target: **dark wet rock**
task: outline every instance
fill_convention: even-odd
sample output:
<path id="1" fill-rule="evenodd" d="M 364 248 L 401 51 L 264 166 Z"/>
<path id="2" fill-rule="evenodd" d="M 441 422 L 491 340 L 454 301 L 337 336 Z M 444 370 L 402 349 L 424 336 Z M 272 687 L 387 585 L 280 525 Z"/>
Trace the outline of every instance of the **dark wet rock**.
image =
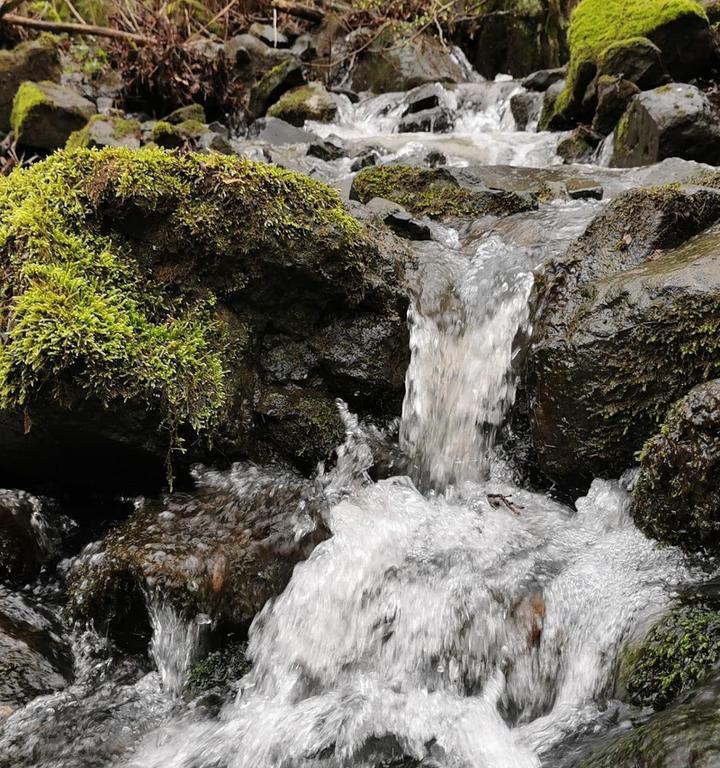
<path id="1" fill-rule="evenodd" d="M 63 638 L 61 624 L 48 612 L 33 605 L 23 597 L 0 586 L 0 707 L 13 709 L 40 695 L 59 690 L 65 687 L 72 678 L 72 659 L 68 645 Z"/>
<path id="2" fill-rule="evenodd" d="M 287 92 L 268 110 L 268 116 L 282 119 L 294 126 L 301 127 L 309 120 L 320 122 L 332 122 L 337 114 L 338 107 L 335 100 L 320 83 L 315 82 Z"/>
<path id="3" fill-rule="evenodd" d="M 11 119 L 11 125 L 19 144 L 36 149 L 51 151 L 65 146 L 71 134 L 83 128 L 96 111 L 95 105 L 77 93 L 74 89 L 48 81 L 34 82 L 25 82 L 21 85 L 14 98 Z"/>
<path id="4" fill-rule="evenodd" d="M 16 214 L 0 258 L 7 269 L 7 301 L 17 308 L 5 334 L 3 352 L 3 410 L 0 414 L 0 472 L 3 484 L 26 486 L 56 477 L 66 484 L 109 484 L 124 490 L 159 487 L 170 447 L 181 441 L 186 453 L 174 455 L 179 470 L 198 460 L 283 457 L 308 471 L 329 455 L 343 432 L 333 401 L 341 397 L 357 412 L 390 419 L 400 412 L 407 359 L 406 297 L 402 284 L 406 252 L 383 233 L 371 233 L 349 215 L 336 192 L 318 182 L 269 165 L 215 155 L 182 155 L 144 149 L 63 152 L 12 177 L 15 192 L 0 199 L 0 210 Z M 72 264 L 85 300 L 109 306 L 104 333 L 89 347 L 83 303 L 72 302 L 76 312 L 42 313 L 43 334 L 37 337 L 25 320 L 25 308 L 61 292 L 66 266 Z M 304 360 L 308 374 L 298 381 L 279 381 L 264 363 L 270 353 L 281 357 L 291 341 Z M 55 264 L 55 271 L 25 272 L 18 278 L 6 265 L 34 265 L 34 252 L 25 251 L 24 226 L 44 234 L 43 264 Z M 95 277 L 90 286 L 82 281 L 83 270 L 100 259 L 113 287 Z M 46 365 L 26 369 L 28 344 L 36 340 L 35 357 Z M 81 347 L 65 344 L 57 355 L 52 329 Z M 53 197 L 46 196 L 47 177 L 53 178 Z M 74 323 L 82 323 L 82 333 L 70 334 Z M 366 360 L 367 349 L 377 350 L 373 361 Z M 23 400 L 12 399 L 22 386 Z"/>
<path id="5" fill-rule="evenodd" d="M 511 111 L 518 130 L 526 130 L 528 126 L 539 118 L 543 102 L 543 95 L 536 92 L 529 92 L 525 91 L 516 94 L 511 97 L 510 104 Z"/>
<path id="6" fill-rule="evenodd" d="M 13 100 L 21 84 L 27 81 L 59 81 L 61 72 L 60 56 L 57 41 L 49 36 L 42 36 L 37 39 L 22 43 L 10 51 L 0 51 L 0 130 L 7 132 L 11 127 L 11 115 Z"/>
<path id="7" fill-rule="evenodd" d="M 670 79 L 664 64 L 661 51 L 656 45 L 646 38 L 637 38 L 626 41 L 616 42 L 604 50 L 598 61 L 598 76 L 620 77 L 636 85 L 641 90 L 650 90 L 667 83 Z"/>
<path id="8" fill-rule="evenodd" d="M 287 36 L 280 31 L 274 28 L 272 25 L 255 22 L 249 28 L 248 33 L 257 38 L 267 45 L 277 48 L 286 48 L 290 46 L 290 41 Z"/>
<path id="9" fill-rule="evenodd" d="M 584 179 L 568 179 L 565 183 L 566 192 L 570 199 L 588 199 L 601 200 L 604 195 L 604 191 L 603 186 L 592 180 Z"/>
<path id="10" fill-rule="evenodd" d="M 326 161 L 331 161 L 339 159 L 346 156 L 346 151 L 344 146 L 337 140 L 322 140 L 311 143 L 307 151 L 307 155 Z"/>
<path id="11" fill-rule="evenodd" d="M 611 739 L 609 743 L 598 748 L 594 754 L 580 763 L 579 768 L 716 768 L 720 763 L 720 685 L 716 682 L 699 689 L 672 707 L 636 724 L 626 733 Z"/>
<path id="12" fill-rule="evenodd" d="M 445 107 L 436 107 L 418 112 L 409 113 L 398 123 L 398 131 L 401 133 L 416 132 L 445 133 L 449 132 L 454 128 L 455 122 L 455 116 L 453 112 Z"/>
<path id="13" fill-rule="evenodd" d="M 233 36 L 222 45 L 222 54 L 231 62 L 239 79 L 246 83 L 250 84 L 258 80 L 271 69 L 279 64 L 289 60 L 293 61 L 297 60 L 289 50 L 273 48 L 252 35 L 248 34 Z"/>
<path id="14" fill-rule="evenodd" d="M 481 6 L 469 4 L 476 12 L 468 14 L 469 19 L 460 23 L 460 28 L 455 36 L 476 70 L 490 80 L 500 73 L 509 74 L 517 78 L 526 76 L 540 69 L 558 67 L 566 58 L 565 28 L 566 23 L 561 5 L 531 0 L 525 3 L 518 0 L 494 0 Z"/>
<path id="15" fill-rule="evenodd" d="M 564 92 L 566 85 L 565 81 L 560 81 L 550 86 L 543 94 L 543 101 L 538 124 L 538 130 L 564 130 L 570 127 L 569 121 L 560 113 L 555 108 L 560 95 Z"/>
<path id="16" fill-rule="evenodd" d="M 392 228 L 395 233 L 402 237 L 412 240 L 428 240 L 432 237 L 430 228 L 427 224 L 414 218 L 406 211 L 389 212 L 384 220 L 387 225 Z"/>
<path id="17" fill-rule="evenodd" d="M 699 385 L 672 407 L 660 431 L 644 445 L 640 460 L 640 475 L 634 491 L 633 515 L 639 527 L 649 535 L 665 543 L 676 544 L 688 550 L 708 549 L 715 552 L 720 546 L 720 379 Z"/>
<path id="18" fill-rule="evenodd" d="M 641 92 L 638 86 L 630 81 L 623 78 L 604 75 L 598 78 L 596 85 L 597 105 L 592 124 L 593 130 L 604 135 L 610 134 L 622 117 L 634 96 Z"/>
<path id="19" fill-rule="evenodd" d="M 720 116 L 705 95 L 695 86 L 684 84 L 672 84 L 636 95 L 615 130 L 614 149 L 611 164 L 616 167 L 632 167 L 652 164 L 669 157 L 678 157 L 716 165 L 720 164 Z"/>
<path id="20" fill-rule="evenodd" d="M 427 35 L 414 36 L 410 40 L 403 27 L 387 24 L 383 31 L 378 35 L 369 47 L 358 55 L 351 72 L 352 89 L 359 92 L 368 90 L 377 93 L 408 90 L 427 83 L 459 83 L 466 79 L 463 70 L 448 51 Z"/>
<path id="21" fill-rule="evenodd" d="M 416 88 L 406 94 L 404 101 L 406 106 L 403 112 L 403 117 L 408 115 L 426 111 L 446 104 L 446 94 L 444 89 L 437 83 L 431 83 Z"/>
<path id="22" fill-rule="evenodd" d="M 720 613 L 717 605 L 694 602 L 690 604 L 676 606 L 654 623 L 643 638 L 631 644 L 621 655 L 618 685 L 621 695 L 633 704 L 661 709 L 666 707 L 683 694 L 703 683 L 718 670 L 720 663 Z"/>
<path id="23" fill-rule="evenodd" d="M 248 131 L 248 137 L 262 141 L 272 145 L 280 145 L 310 143 L 317 139 L 316 135 L 310 132 L 291 125 L 285 121 L 275 117 L 266 117 L 254 121 Z"/>
<path id="24" fill-rule="evenodd" d="M 272 105 L 285 93 L 304 84 L 305 78 L 300 62 L 293 58 L 289 58 L 282 61 L 264 74 L 260 80 L 253 85 L 250 92 L 249 111 L 252 116 L 257 118 L 263 116 Z"/>
<path id="25" fill-rule="evenodd" d="M 531 209 L 537 204 L 527 196 L 495 189 L 490 189 L 479 183 L 461 169 L 428 169 L 410 166 L 385 165 L 362 170 L 353 181 L 350 197 L 365 203 L 377 197 L 396 202 L 414 214 L 426 215 L 432 218 L 471 218 L 483 215 L 505 215 Z"/>
<path id="26" fill-rule="evenodd" d="M 441 151 L 433 150 L 428 153 L 424 158 L 424 162 L 431 168 L 436 168 L 447 164 L 447 158 Z"/>
<path id="27" fill-rule="evenodd" d="M 142 133 L 141 127 L 138 121 L 119 116 L 107 115 L 94 115 L 84 128 L 70 135 L 67 144 L 67 149 L 84 148 L 123 147 L 136 150 L 141 145 Z"/>
<path id="28" fill-rule="evenodd" d="M 344 96 L 353 104 L 359 103 L 360 97 L 355 91 L 347 88 L 337 87 L 333 87 L 330 92 L 336 94 L 340 96 Z"/>
<path id="29" fill-rule="evenodd" d="M 526 89 L 531 91 L 542 92 L 547 91 L 551 86 L 564 80 L 567 72 L 567 67 L 560 67 L 558 68 L 540 70 L 530 74 L 522 80 L 522 86 Z"/>
<path id="30" fill-rule="evenodd" d="M 603 137 L 594 131 L 584 126 L 579 126 L 558 144 L 557 153 L 567 163 L 589 162 Z"/>
<path id="31" fill-rule="evenodd" d="M 147 620 L 138 620 L 147 610 L 144 594 L 148 593 L 190 621 L 198 614 L 210 616 L 216 626 L 244 631 L 269 598 L 282 592 L 296 563 L 306 558 L 329 533 L 320 516 L 323 502 L 314 486 L 299 476 L 282 470 L 262 470 L 249 465 L 238 465 L 224 473 L 206 471 L 200 475 L 194 492 L 167 496 L 160 500 L 145 502 L 133 515 L 105 538 L 100 548 L 93 544 L 76 561 L 69 577 L 69 612 L 75 619 L 91 620 L 120 645 L 127 645 L 127 626 L 148 626 Z"/>
<path id="32" fill-rule="evenodd" d="M 380 153 L 376 150 L 372 148 L 365 150 L 355 157 L 351 166 L 351 172 L 358 172 L 364 168 L 377 165 L 380 159 Z"/>
<path id="33" fill-rule="evenodd" d="M 688 239 L 720 219 L 720 194 L 708 188 L 670 186 L 634 191 L 614 200 L 564 256 L 550 263 L 536 281 L 537 314 L 529 358 L 530 423 L 540 466 L 546 475 L 566 488 L 584 488 L 594 476 L 616 476 L 633 463 L 635 453 L 656 432 L 669 407 L 692 386 L 718 374 L 717 338 L 720 327 L 720 268 L 717 229 L 712 229 L 693 239 Z"/>
<path id="34" fill-rule="evenodd" d="M 43 564 L 57 553 L 58 535 L 47 515 L 43 510 L 43 501 L 23 491 L 9 490 L 0 490 L 0 582 L 19 587 L 37 576 Z"/>

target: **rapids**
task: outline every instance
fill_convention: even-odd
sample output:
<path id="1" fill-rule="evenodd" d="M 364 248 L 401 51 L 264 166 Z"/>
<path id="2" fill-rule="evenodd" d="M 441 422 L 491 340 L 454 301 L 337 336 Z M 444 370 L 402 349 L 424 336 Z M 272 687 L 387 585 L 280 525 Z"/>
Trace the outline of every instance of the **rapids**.
<path id="1" fill-rule="evenodd" d="M 461 231 L 433 223 L 431 241 L 413 244 L 418 261 L 410 282 L 411 359 L 399 433 L 400 447 L 408 458 L 407 475 L 372 481 L 370 431 L 340 404 L 348 435 L 333 469 L 321 468 L 311 484 L 327 498 L 326 523 L 333 534 L 296 567 L 284 594 L 268 602 L 251 626 L 248 652 L 253 668 L 238 684 L 237 696 L 214 718 L 177 700 L 189 668 L 201 652 L 210 619 L 201 615 L 189 624 L 154 596 L 147 596 L 153 637 L 150 650 L 156 669 L 134 677 L 100 662 L 92 648 L 104 641 L 90 633 L 73 635 L 77 681 L 64 691 L 37 699 L 7 719 L 0 737 L 0 755 L 9 755 L 9 765 L 63 768 L 121 763 L 131 768 L 367 768 L 420 765 L 441 768 L 536 768 L 563 754 L 569 740 L 597 732 L 620 705 L 609 700 L 622 646 L 672 601 L 678 588 L 698 577 L 676 549 L 658 547 L 635 528 L 628 513 L 630 473 L 619 480 L 597 480 L 575 508 L 520 486 L 502 449 L 502 425 L 515 394 L 514 367 L 532 322 L 527 305 L 535 269 L 577 237 L 605 203 L 596 201 L 565 201 Z M 557 135 L 516 131 L 508 107 L 516 82 L 472 83 L 450 96 L 460 114 L 453 134 L 396 134 L 402 94 L 391 94 L 343 106 L 337 124 L 314 129 L 383 147 L 383 162 L 418 157 L 438 149 L 455 165 L 502 163 L 543 168 L 556 164 Z M 688 165 L 668 163 L 651 170 L 624 172 L 590 168 L 610 196 L 647 178 L 670 180 Z M 107 729 L 107 738 L 92 760 L 74 763 L 78 751 L 51 748 L 36 729 L 41 720 L 57 742 Z M 341 187 L 347 183 L 349 163 L 343 159 L 322 168 Z M 234 477 L 259 470 L 237 466 Z"/>

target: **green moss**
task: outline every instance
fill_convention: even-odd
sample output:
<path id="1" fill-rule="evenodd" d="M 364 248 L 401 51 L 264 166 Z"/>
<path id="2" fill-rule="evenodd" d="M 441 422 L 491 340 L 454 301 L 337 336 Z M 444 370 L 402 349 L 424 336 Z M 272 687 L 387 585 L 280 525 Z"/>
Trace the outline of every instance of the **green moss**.
<path id="1" fill-rule="evenodd" d="M 178 136 L 178 128 L 175 126 L 165 121 L 158 121 L 153 127 L 151 135 L 152 140 L 156 142 L 168 136 L 174 137 Z"/>
<path id="2" fill-rule="evenodd" d="M 704 680 L 720 661 L 720 612 L 712 608 L 698 605 L 694 606 L 682 606 L 673 610 L 652 627 L 643 641 L 627 652 L 622 663 L 620 675 L 632 703 L 643 706 L 651 706 L 657 709 L 664 708 L 681 694 Z"/>
<path id="3" fill-rule="evenodd" d="M 348 287 L 348 301 L 360 301 L 368 288 L 364 268 L 374 252 L 363 229 L 346 211 L 335 191 L 312 180 L 272 166 L 222 156 L 180 156 L 157 149 L 64 150 L 26 170 L 18 170 L 0 184 L 0 259 L 4 275 L 0 314 L 4 335 L 0 356 L 0 408 L 31 410 L 36 402 L 49 401 L 64 407 L 87 398 L 108 406 L 131 402 L 156 417 L 177 447 L 180 427 L 187 426 L 200 435 L 212 434 L 224 414 L 228 396 L 228 360 L 247 341 L 230 332 L 215 309 L 217 299 L 261 274 L 266 263 L 302 264 Z"/>
<path id="4" fill-rule="evenodd" d="M 22 133 L 22 127 L 28 115 L 32 109 L 46 101 L 45 93 L 33 82 L 24 82 L 21 85 L 14 98 L 10 122 L 12 129 L 17 139 Z"/>
<path id="5" fill-rule="evenodd" d="M 377 196 L 398 203 L 413 213 L 436 218 L 507 214 L 529 209 L 533 206 L 529 201 L 512 192 L 475 191 L 460 186 L 453 176 L 442 169 L 427 169 L 412 166 L 386 165 L 364 168 L 353 181 L 353 195 L 364 204 Z"/>
<path id="6" fill-rule="evenodd" d="M 112 133 L 114 137 L 119 140 L 131 136 L 138 135 L 140 131 L 140 123 L 136 120 L 128 119 L 124 117 L 117 116 L 93 115 L 85 127 L 71 134 L 66 144 L 65 148 L 69 150 L 87 148 L 90 142 L 92 127 L 97 123 L 110 123 L 112 126 Z"/>
<path id="7" fill-rule="evenodd" d="M 192 699 L 207 693 L 217 693 L 222 696 L 230 692 L 233 684 L 247 674 L 250 668 L 250 664 L 246 656 L 247 648 L 247 642 L 234 642 L 222 649 L 211 653 L 192 667 L 188 675 L 183 692 L 186 699 Z"/>
<path id="8" fill-rule="evenodd" d="M 288 92 L 281 97 L 268 111 L 268 116 L 280 116 L 286 110 L 291 110 L 302 106 L 305 102 L 316 94 L 316 89 L 310 85 L 306 85 Z"/>
<path id="9" fill-rule="evenodd" d="M 573 99 L 582 96 L 575 93 L 577 86 L 576 79 L 583 66 L 590 64 L 596 66 L 608 48 L 621 46 L 640 38 L 647 38 L 657 29 L 682 17 L 691 16 L 707 21 L 707 17 L 701 5 L 695 0 L 646 0 L 639 2 L 628 3 L 624 0 L 582 0 L 572 15 L 568 35 L 570 58 L 566 86 L 556 101 L 554 108 L 554 115 L 563 115 L 572 105 Z"/>

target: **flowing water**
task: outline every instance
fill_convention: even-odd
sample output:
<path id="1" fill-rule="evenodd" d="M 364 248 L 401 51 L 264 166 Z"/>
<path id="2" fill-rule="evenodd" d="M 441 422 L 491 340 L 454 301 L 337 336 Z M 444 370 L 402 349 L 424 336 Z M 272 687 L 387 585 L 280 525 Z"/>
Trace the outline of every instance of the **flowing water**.
<path id="1" fill-rule="evenodd" d="M 596 480 L 574 509 L 517 485 L 496 443 L 515 392 L 514 364 L 532 323 L 527 304 L 535 269 L 580 234 L 604 203 L 565 200 L 498 221 L 457 230 L 433 223 L 431 241 L 415 244 L 417 263 L 410 280 L 411 359 L 400 427 L 400 446 L 407 457 L 407 475 L 372 482 L 368 473 L 373 460 L 368 431 L 342 406 L 348 436 L 333 470 L 321 470 L 313 482 L 327 500 L 326 522 L 332 535 L 296 567 L 286 591 L 266 604 L 249 631 L 251 670 L 239 683 L 238 695 L 215 719 L 176 701 L 191 663 L 202 653 L 210 619 L 201 615 L 189 624 L 156 598 L 148 597 L 153 637 L 150 651 L 159 672 L 137 669 L 108 683 L 107 670 L 82 658 L 88 638 L 74 639 L 80 673 L 70 689 L 37 700 L 7 720 L 0 745 L 17 765 L 65 768 L 121 762 L 133 768 L 365 768 L 419 765 L 447 768 L 537 768 L 561 752 L 569 739 L 596 732 L 615 705 L 610 701 L 620 648 L 671 602 L 678 587 L 697 577 L 675 549 L 659 549 L 635 528 L 628 513 L 630 475 L 616 481 Z M 498 161 L 519 165 L 553 165 L 557 136 L 513 131 L 507 105 L 516 83 L 473 84 L 476 101 L 467 97 L 455 132 L 445 137 L 395 134 L 401 97 L 389 95 L 344 108 L 338 123 L 325 131 L 382 143 L 391 159 L 420 155 L 438 146 L 456 163 Z M 92 728 L 101 690 L 118 712 L 104 724 L 114 742 L 91 762 L 74 762 L 75 752 L 28 746 L 28 736 L 40 718 L 54 717 L 58 732 L 68 720 Z M 612 173 L 594 169 L 613 193 L 651 174 Z M 683 170 L 667 166 L 652 172 L 660 182 Z M 332 171 L 340 184 L 348 169 L 341 160 Z"/>

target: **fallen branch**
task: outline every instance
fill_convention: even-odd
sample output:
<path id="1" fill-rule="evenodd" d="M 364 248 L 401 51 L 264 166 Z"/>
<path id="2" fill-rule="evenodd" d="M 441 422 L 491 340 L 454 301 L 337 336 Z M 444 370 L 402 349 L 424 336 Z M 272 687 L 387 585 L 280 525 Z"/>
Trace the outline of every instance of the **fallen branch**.
<path id="1" fill-rule="evenodd" d="M 152 42 L 152 38 L 136 33 L 106 27 L 75 23 L 49 21 L 25 17 L 7 13 L 0 16 L 0 20 L 5 23 L 17 26 L 60 33 L 76 34 L 111 38 L 128 40 L 136 43 L 145 44 Z"/>
<path id="2" fill-rule="evenodd" d="M 325 13 L 322 9 L 294 2 L 290 0 L 272 0 L 271 7 L 281 12 L 312 22 L 317 23 L 323 20 Z"/>

